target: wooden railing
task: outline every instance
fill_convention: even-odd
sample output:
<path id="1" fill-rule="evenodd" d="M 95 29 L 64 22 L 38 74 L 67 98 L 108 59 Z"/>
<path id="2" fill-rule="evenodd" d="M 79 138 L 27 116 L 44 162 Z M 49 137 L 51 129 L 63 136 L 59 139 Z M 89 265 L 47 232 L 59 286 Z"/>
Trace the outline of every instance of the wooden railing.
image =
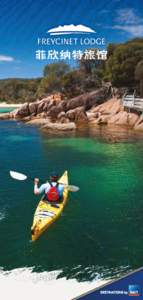
<path id="1" fill-rule="evenodd" d="M 143 111 L 143 98 L 137 97 L 136 97 L 133 95 L 124 95 L 122 99 L 122 102 L 123 106 L 128 108 L 132 108 L 139 111 Z"/>

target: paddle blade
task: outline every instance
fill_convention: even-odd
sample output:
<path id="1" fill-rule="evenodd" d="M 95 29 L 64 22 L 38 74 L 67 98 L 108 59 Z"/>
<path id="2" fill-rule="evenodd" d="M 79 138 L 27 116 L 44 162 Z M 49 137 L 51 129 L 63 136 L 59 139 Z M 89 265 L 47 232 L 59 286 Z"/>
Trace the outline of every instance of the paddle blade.
<path id="1" fill-rule="evenodd" d="M 75 192 L 79 191 L 79 187 L 72 185 L 68 185 L 67 187 L 69 191 Z"/>
<path id="2" fill-rule="evenodd" d="M 10 171 L 10 176 L 15 179 L 18 180 L 26 180 L 27 178 L 28 177 L 24 174 L 13 171 Z"/>

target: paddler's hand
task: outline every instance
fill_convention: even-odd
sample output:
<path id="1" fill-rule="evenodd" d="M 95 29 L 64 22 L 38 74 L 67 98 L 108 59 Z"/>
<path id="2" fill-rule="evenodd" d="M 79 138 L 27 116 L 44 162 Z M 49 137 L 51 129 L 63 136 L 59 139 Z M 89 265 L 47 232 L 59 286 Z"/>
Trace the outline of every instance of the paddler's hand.
<path id="1" fill-rule="evenodd" d="M 35 178 L 34 180 L 34 184 L 38 184 L 39 182 L 39 178 Z"/>
<path id="2" fill-rule="evenodd" d="M 34 181 L 34 194 L 37 195 L 39 194 L 38 184 L 39 182 L 39 178 L 35 178 Z"/>

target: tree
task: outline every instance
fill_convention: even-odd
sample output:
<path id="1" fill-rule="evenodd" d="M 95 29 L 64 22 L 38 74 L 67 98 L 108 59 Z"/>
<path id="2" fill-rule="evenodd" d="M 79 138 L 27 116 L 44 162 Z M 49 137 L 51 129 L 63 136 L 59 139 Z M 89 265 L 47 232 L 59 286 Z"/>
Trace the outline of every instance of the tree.
<path id="1" fill-rule="evenodd" d="M 70 66 L 64 62 L 62 61 L 60 62 L 54 63 L 46 65 L 43 72 L 44 77 L 53 76 L 57 77 L 58 78 L 64 76 L 68 71 L 69 73 L 70 67 Z"/>
<path id="2" fill-rule="evenodd" d="M 64 94 L 68 97 L 72 97 L 78 95 L 83 92 L 82 88 L 83 74 L 78 71 L 80 70 L 71 70 L 71 71 L 64 75 L 62 79 L 62 83 L 63 89 Z"/>
<path id="3" fill-rule="evenodd" d="M 70 66 L 64 62 L 62 61 L 59 62 L 50 64 L 45 66 L 44 70 L 43 72 L 44 76 L 41 81 L 39 86 L 37 88 L 37 92 L 36 94 L 38 98 L 41 98 L 46 96 L 47 94 L 57 92 L 62 92 L 63 89 L 62 84 L 62 80 L 65 75 L 70 71 Z"/>
<path id="4" fill-rule="evenodd" d="M 136 66 L 143 56 L 143 39 L 134 39 L 134 40 L 124 43 L 126 44 L 121 44 L 111 47 L 111 45 L 110 44 L 109 53 L 109 57 L 106 63 L 106 66 L 104 75 L 107 79 L 111 81 L 113 85 L 118 87 L 122 86 L 133 87 L 136 85 L 135 75 L 134 77 Z"/>
<path id="5" fill-rule="evenodd" d="M 36 100 L 36 92 L 38 87 L 41 80 L 41 78 L 33 79 L 18 79 L 12 78 L 14 79 L 8 79 L 0 80 L 0 99 L 9 103 L 15 103 L 31 102 Z"/>
<path id="6" fill-rule="evenodd" d="M 94 48 L 95 49 L 88 49 L 89 52 L 90 50 L 93 54 L 93 57 L 95 57 L 94 59 L 90 59 L 86 57 L 86 52 L 84 53 L 82 57 L 79 61 L 79 70 L 84 73 L 87 74 L 92 74 L 92 73 L 95 69 L 99 69 L 100 68 L 104 65 L 104 61 L 103 60 L 99 60 L 98 57 L 97 53 L 98 49 Z"/>
<path id="7" fill-rule="evenodd" d="M 140 95 L 143 99 L 143 60 L 142 60 L 139 62 L 138 63 L 135 70 L 135 79 L 139 80 L 140 84 Z"/>
<path id="8" fill-rule="evenodd" d="M 113 55 L 114 52 L 117 46 L 116 44 L 109 44 L 108 47 L 108 52 L 107 56 L 108 58 L 112 55 Z"/>
<path id="9" fill-rule="evenodd" d="M 61 78 L 58 77 L 51 73 L 51 74 L 46 77 L 44 77 L 41 81 L 40 86 L 38 88 L 39 94 L 38 92 L 38 97 L 44 96 L 45 95 L 49 93 L 60 92 L 61 90 Z M 42 92 L 42 94 L 39 93 Z"/>

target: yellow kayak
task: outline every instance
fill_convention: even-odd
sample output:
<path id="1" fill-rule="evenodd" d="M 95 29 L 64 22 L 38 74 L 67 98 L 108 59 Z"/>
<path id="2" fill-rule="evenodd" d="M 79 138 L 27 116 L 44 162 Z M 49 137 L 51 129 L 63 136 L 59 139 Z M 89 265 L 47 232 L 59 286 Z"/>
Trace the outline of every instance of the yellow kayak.
<path id="1" fill-rule="evenodd" d="M 68 189 L 66 185 L 68 185 L 68 173 L 66 170 L 64 173 L 58 181 L 59 183 L 63 183 L 65 186 L 63 194 L 63 201 L 60 203 L 52 204 L 45 201 L 41 199 L 36 209 L 33 220 L 33 224 L 31 228 L 32 240 L 33 241 L 37 240 L 44 231 L 60 216 L 63 210 L 68 198 Z"/>

